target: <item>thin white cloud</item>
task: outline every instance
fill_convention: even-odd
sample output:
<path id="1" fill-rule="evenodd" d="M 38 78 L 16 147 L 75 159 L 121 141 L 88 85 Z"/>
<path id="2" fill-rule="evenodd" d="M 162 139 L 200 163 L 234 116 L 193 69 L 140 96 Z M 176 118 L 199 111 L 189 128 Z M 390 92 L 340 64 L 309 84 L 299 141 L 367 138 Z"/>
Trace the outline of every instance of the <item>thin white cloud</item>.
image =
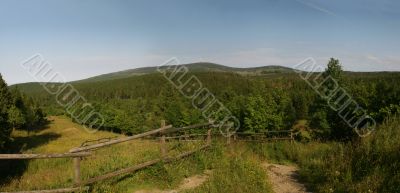
<path id="1" fill-rule="evenodd" d="M 367 59 L 379 62 L 381 62 L 381 61 L 378 57 L 371 54 L 369 54 L 365 56 Z"/>
<path id="2" fill-rule="evenodd" d="M 329 15 L 336 16 L 338 16 L 333 12 L 331 11 L 321 7 L 321 6 L 315 4 L 305 0 L 295 0 L 298 2 L 308 7 L 321 12 Z"/>
<path id="3" fill-rule="evenodd" d="M 378 56 L 371 54 L 346 54 L 348 55 L 343 55 L 339 58 L 341 61 L 343 65 L 345 70 L 356 71 L 400 71 L 400 58 L 397 57 L 385 56 L 382 55 Z"/>

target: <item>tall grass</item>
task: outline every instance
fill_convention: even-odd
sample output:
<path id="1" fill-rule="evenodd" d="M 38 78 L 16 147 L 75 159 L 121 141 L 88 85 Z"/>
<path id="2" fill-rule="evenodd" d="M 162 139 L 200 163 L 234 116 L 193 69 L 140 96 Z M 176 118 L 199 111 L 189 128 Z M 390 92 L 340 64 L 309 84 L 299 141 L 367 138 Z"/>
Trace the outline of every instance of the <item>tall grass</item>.
<path id="1" fill-rule="evenodd" d="M 219 142 L 213 147 L 219 149 L 220 154 L 214 163 L 213 172 L 209 180 L 204 184 L 199 187 L 186 192 L 191 193 L 197 193 L 199 192 L 216 193 L 224 192 L 229 193 L 233 192 L 248 193 L 266 193 L 273 192 L 267 178 L 266 171 L 261 167 L 260 160 L 242 144 L 236 144 L 228 147 L 224 146 L 224 142 Z"/>
<path id="2" fill-rule="evenodd" d="M 233 192 L 256 192 L 269 193 L 270 189 L 264 172 L 250 154 L 229 153 L 222 144 L 215 142 L 209 150 L 198 152 L 184 159 L 175 161 L 169 164 L 160 163 L 156 165 L 128 175 L 124 175 L 100 182 L 91 186 L 89 192 L 107 193 L 112 192 L 134 192 L 140 189 L 173 189 L 178 186 L 184 178 L 202 173 L 206 170 L 213 170 L 212 174 L 208 181 L 193 192 Z M 21 168 L 17 173 L 14 168 L 4 168 L 0 162 L 0 169 L 9 170 L 15 174 L 7 177 L 4 173 L 0 173 L 1 182 L 0 191 L 36 190 L 69 187 L 73 184 L 73 168 L 71 159 L 44 159 L 18 162 Z M 100 131 L 93 134 L 88 133 L 80 126 L 71 122 L 65 117 L 53 117 L 54 121 L 48 127 L 36 133 L 28 134 L 22 131 L 15 131 L 13 135 L 15 139 L 16 149 L 21 149 L 27 153 L 61 153 L 78 146 L 84 141 L 107 137 L 122 136 L 107 132 Z M 146 140 L 135 140 L 94 151 L 93 155 L 81 161 L 81 171 L 83 180 L 160 157 L 158 141 Z M 168 142 L 169 155 L 173 156 L 198 147 L 202 144 L 196 142 L 188 143 Z M 244 151 L 244 149 L 239 149 L 235 152 Z"/>
<path id="3" fill-rule="evenodd" d="M 332 192 L 339 193 L 382 192 L 395 193 L 400 192 L 400 117 L 393 117 L 388 119 L 378 128 L 374 134 L 368 137 L 359 139 L 350 143 L 319 143 L 313 142 L 306 144 L 296 143 L 292 145 L 286 142 L 262 145 L 258 144 L 252 146 L 251 149 L 256 153 L 273 162 L 298 164 L 300 176 L 312 191 L 325 193 Z"/>

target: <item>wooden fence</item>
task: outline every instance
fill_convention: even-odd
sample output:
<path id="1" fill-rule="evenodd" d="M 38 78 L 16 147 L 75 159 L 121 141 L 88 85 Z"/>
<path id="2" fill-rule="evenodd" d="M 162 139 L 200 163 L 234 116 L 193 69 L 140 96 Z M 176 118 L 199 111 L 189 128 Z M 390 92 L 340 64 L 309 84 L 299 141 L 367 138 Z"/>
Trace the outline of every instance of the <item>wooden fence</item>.
<path id="1" fill-rule="evenodd" d="M 78 162 L 75 160 L 80 160 L 81 158 L 86 157 L 91 155 L 91 153 L 89 152 L 79 152 L 77 153 L 72 153 L 52 154 L 0 154 L 0 160 L 9 159 L 14 159 L 12 160 L 19 159 L 43 159 L 64 158 L 73 158 L 74 160 L 74 165 L 75 167 L 79 167 L 79 161 Z M 15 192 L 18 193 L 59 193 L 70 192 L 81 191 L 86 189 L 89 187 L 72 187 L 70 188 L 66 188 L 47 190 L 26 191 Z M 3 193 L 5 192 L 0 192 Z"/>
<path id="2" fill-rule="evenodd" d="M 238 132 L 234 133 L 229 136 L 225 136 L 218 132 L 211 135 L 215 136 L 219 135 L 224 138 L 226 138 L 226 143 L 228 144 L 235 141 L 256 142 L 265 142 L 278 141 L 285 140 L 293 142 L 294 140 L 295 133 L 291 130 L 278 130 L 274 131 L 268 131 L 260 133 L 248 133 Z M 206 139 L 207 135 L 208 134 L 190 134 L 184 133 L 183 135 L 175 136 L 168 136 L 163 140 L 168 140 L 189 141 L 202 141 Z"/>
<path id="3" fill-rule="evenodd" d="M 294 132 L 291 130 L 278 130 L 274 131 L 268 131 L 260 133 L 243 133 L 239 132 L 235 133 L 227 138 L 227 143 L 230 143 L 231 139 L 232 137 L 234 141 L 239 141 L 258 142 L 267 142 L 274 141 L 287 140 L 293 142 L 294 140 Z"/>
<path id="4" fill-rule="evenodd" d="M 207 134 L 187 134 L 185 131 L 196 128 L 205 127 L 213 128 L 213 127 L 211 122 L 192 125 L 183 127 L 175 128 L 170 125 L 166 126 L 163 120 L 160 128 L 135 135 L 121 138 L 109 138 L 105 140 L 94 140 L 100 142 L 95 144 L 87 145 L 87 143 L 80 147 L 72 148 L 68 153 L 52 154 L 0 154 L 0 160 L 9 159 L 43 159 L 66 158 L 73 158 L 74 176 L 74 187 L 48 190 L 24 191 L 13 193 L 57 193 L 82 191 L 89 188 L 88 185 L 117 176 L 134 172 L 161 162 L 165 163 L 169 163 L 188 156 L 198 151 L 208 148 L 211 144 L 212 129 L 208 129 Z M 160 147 L 160 158 L 144 162 L 144 163 L 121 169 L 82 181 L 81 176 L 81 169 L 80 162 L 83 157 L 87 157 L 91 155 L 90 151 L 133 140 L 156 135 L 157 133 Z M 289 140 L 294 141 L 294 133 L 290 130 L 282 130 L 280 131 L 270 131 L 262 133 L 243 133 L 237 132 L 230 136 L 226 137 L 226 143 L 230 145 L 232 137 L 234 141 L 248 141 L 263 142 L 281 140 Z M 206 144 L 197 149 L 182 153 L 173 157 L 168 155 L 168 150 L 166 144 L 167 140 L 192 141 L 206 141 Z M 183 135 L 177 136 L 166 136 L 175 132 L 185 132 Z"/>
<path id="5" fill-rule="evenodd" d="M 87 185 L 91 184 L 117 176 L 127 174 L 156 164 L 160 162 L 167 163 L 189 156 L 198 151 L 208 148 L 211 144 L 211 129 L 209 129 L 207 133 L 206 144 L 197 149 L 185 152 L 173 157 L 167 155 L 166 140 L 167 139 L 166 134 L 182 131 L 195 128 L 211 126 L 212 123 L 202 123 L 178 128 L 174 128 L 170 125 L 166 126 L 163 120 L 160 128 L 132 136 L 114 139 L 107 139 L 107 141 L 82 147 L 78 147 L 71 149 L 68 153 L 56 154 L 0 154 L 0 159 L 42 159 L 65 158 L 73 158 L 74 176 L 74 187 L 57 189 L 14 192 L 15 193 L 57 193 L 82 191 L 89 188 Z M 153 135 L 160 134 L 162 136 L 159 138 L 161 158 L 152 160 L 136 165 L 105 174 L 82 181 L 81 178 L 81 170 L 80 162 L 83 157 L 86 157 L 91 155 L 90 151 L 109 146 Z"/>

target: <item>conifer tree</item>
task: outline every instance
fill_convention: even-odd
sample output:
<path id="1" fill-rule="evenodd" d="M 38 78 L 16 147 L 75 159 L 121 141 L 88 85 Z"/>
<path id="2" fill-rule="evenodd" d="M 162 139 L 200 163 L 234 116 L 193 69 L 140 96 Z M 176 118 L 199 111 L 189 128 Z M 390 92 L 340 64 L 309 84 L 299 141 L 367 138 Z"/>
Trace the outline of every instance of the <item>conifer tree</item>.
<path id="1" fill-rule="evenodd" d="M 11 125 L 9 124 L 8 117 L 8 112 L 12 104 L 12 98 L 7 86 L 0 73 L 0 150 L 4 148 L 5 143 L 10 139 L 11 129 Z"/>

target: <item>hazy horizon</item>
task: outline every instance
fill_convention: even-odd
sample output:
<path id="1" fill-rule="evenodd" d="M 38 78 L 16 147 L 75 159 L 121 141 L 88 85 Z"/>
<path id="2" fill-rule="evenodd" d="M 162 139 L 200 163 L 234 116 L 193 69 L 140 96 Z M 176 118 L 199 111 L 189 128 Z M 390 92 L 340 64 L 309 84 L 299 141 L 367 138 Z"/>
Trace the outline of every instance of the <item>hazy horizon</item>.
<path id="1" fill-rule="evenodd" d="M 313 57 L 320 65 L 325 65 L 330 57 L 338 58 L 346 71 L 400 71 L 400 37 L 400 2 L 392 0 L 381 1 L 367 0 L 345 1 L 299 0 L 207 1 L 194 1 L 172 0 L 167 3 L 155 0 L 118 1 L 77 1 L 23 0 L 17 1 L 3 0 L 0 9 L 0 72 L 9 85 L 36 81 L 20 66 L 21 62 L 35 54 L 40 53 L 59 72 L 69 81 L 79 80 L 103 74 L 142 67 L 156 66 L 173 57 L 177 57 L 182 63 L 209 62 L 232 67 L 254 67 L 274 65 L 291 67 L 309 57 Z"/>

